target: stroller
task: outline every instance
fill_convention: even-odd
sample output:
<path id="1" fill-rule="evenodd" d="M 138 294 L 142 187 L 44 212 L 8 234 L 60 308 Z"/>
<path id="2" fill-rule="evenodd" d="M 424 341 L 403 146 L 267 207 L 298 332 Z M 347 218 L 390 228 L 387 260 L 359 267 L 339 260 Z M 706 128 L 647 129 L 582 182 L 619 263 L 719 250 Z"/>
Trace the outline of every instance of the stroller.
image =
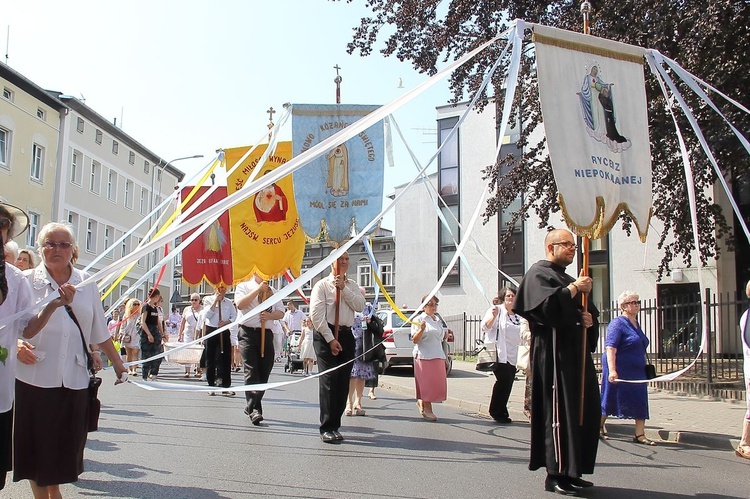
<path id="1" fill-rule="evenodd" d="M 287 360 L 284 369 L 285 372 L 289 372 L 291 374 L 298 370 L 302 370 L 303 366 L 302 360 L 299 354 L 300 352 L 300 342 L 301 332 L 296 331 L 288 338 L 287 347 Z"/>

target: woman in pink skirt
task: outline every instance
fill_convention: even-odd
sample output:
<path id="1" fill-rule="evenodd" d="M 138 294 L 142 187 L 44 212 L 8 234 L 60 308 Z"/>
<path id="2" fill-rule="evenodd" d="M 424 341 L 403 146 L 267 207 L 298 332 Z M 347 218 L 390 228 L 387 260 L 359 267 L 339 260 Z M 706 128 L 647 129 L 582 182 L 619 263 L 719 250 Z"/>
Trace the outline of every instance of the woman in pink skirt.
<path id="1" fill-rule="evenodd" d="M 445 401 L 447 396 L 447 376 L 444 353 L 442 343 L 446 335 L 440 319 L 437 314 L 438 298 L 434 296 L 428 300 L 422 299 L 423 302 L 427 301 L 423 311 L 415 317 L 411 332 L 411 338 L 414 345 L 414 372 L 416 391 L 417 405 L 423 418 L 430 421 L 438 421 L 432 410 L 432 403 Z"/>

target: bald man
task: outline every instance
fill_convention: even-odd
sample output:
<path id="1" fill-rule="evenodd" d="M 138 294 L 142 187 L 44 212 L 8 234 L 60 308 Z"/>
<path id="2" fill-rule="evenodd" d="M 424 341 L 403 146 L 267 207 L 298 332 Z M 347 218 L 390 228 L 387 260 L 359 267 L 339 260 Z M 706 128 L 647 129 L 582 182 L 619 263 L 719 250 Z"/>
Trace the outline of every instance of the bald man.
<path id="1" fill-rule="evenodd" d="M 593 473 L 597 451 L 600 411 L 600 399 L 596 374 L 591 354 L 595 350 L 598 338 L 598 312 L 589 299 L 587 310 L 583 309 L 581 297 L 592 290 L 591 277 L 580 275 L 576 280 L 564 271 L 575 260 L 577 247 L 572 233 L 566 230 L 552 230 L 545 238 L 545 259 L 533 264 L 520 283 L 514 307 L 515 312 L 528 320 L 532 335 L 531 374 L 532 378 L 530 471 L 546 468 L 545 490 L 564 495 L 578 495 L 579 489 L 593 486 L 591 482 L 581 479 L 581 475 Z M 583 424 L 580 426 L 581 370 L 585 364 Z M 586 352 L 582 359 L 583 327 L 587 328 L 587 343 Z"/>

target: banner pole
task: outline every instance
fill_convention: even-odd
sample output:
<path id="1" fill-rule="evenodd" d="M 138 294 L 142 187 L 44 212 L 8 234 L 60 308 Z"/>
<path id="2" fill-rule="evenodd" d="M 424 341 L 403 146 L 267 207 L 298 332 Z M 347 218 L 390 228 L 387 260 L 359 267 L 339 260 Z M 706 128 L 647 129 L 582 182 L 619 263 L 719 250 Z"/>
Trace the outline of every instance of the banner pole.
<path id="1" fill-rule="evenodd" d="M 585 376 L 586 366 L 587 344 L 587 327 L 582 324 L 581 369 L 580 390 L 579 425 L 583 425 L 585 390 Z M 582 251 L 583 255 L 582 264 L 582 276 L 588 276 L 589 272 L 589 250 L 590 242 L 588 237 L 584 236 L 582 239 Z M 587 311 L 588 295 L 587 293 L 582 293 L 582 302 L 583 312 Z"/>
<path id="2" fill-rule="evenodd" d="M 335 308 L 334 333 L 334 337 L 338 342 L 339 324 L 340 298 L 340 289 L 336 285 L 335 292 Z M 336 276 L 340 275 L 339 274 L 339 270 L 338 259 L 334 264 L 334 271 Z"/>
<path id="3" fill-rule="evenodd" d="M 260 357 L 262 358 L 264 357 L 265 347 L 266 319 L 261 319 L 261 328 L 260 351 Z M 261 296 L 259 301 L 262 302 L 268 298 L 267 294 L 264 290 L 262 293 L 261 291 Z"/>

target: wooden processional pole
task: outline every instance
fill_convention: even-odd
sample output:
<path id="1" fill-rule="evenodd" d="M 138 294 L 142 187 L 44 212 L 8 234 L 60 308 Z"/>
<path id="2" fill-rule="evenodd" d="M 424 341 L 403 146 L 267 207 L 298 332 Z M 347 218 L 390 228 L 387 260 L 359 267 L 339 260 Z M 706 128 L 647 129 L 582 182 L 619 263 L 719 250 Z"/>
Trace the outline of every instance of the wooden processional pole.
<path id="1" fill-rule="evenodd" d="M 579 426 L 583 425 L 585 390 L 585 377 L 587 349 L 587 327 L 583 324 L 582 330 L 581 365 L 580 394 L 579 421 Z M 588 276 L 589 270 L 589 249 L 590 243 L 588 235 L 582 238 L 582 276 Z M 591 10 L 591 3 L 587 0 L 583 0 L 581 4 L 581 12 L 583 16 L 583 32 L 586 36 L 590 34 L 589 21 L 589 14 Z M 584 292 L 581 298 L 584 312 L 587 311 L 588 295 Z"/>
<path id="2" fill-rule="evenodd" d="M 266 320 L 266 319 L 261 319 L 261 328 L 260 351 L 260 355 L 262 359 L 264 357 L 265 347 Z M 267 295 L 266 291 L 262 291 L 260 295 L 260 299 L 259 300 L 261 303 L 267 299 Z"/>
<path id="3" fill-rule="evenodd" d="M 338 341 L 339 324 L 340 302 L 340 289 L 336 285 L 335 294 L 335 309 L 334 332 L 334 338 Z M 334 80 L 336 87 L 336 104 L 341 104 L 340 91 L 340 85 L 343 79 L 339 74 L 340 67 L 337 63 L 334 67 L 337 74 Z M 339 266 L 337 260 L 334 265 L 334 269 L 335 275 L 339 275 Z"/>

